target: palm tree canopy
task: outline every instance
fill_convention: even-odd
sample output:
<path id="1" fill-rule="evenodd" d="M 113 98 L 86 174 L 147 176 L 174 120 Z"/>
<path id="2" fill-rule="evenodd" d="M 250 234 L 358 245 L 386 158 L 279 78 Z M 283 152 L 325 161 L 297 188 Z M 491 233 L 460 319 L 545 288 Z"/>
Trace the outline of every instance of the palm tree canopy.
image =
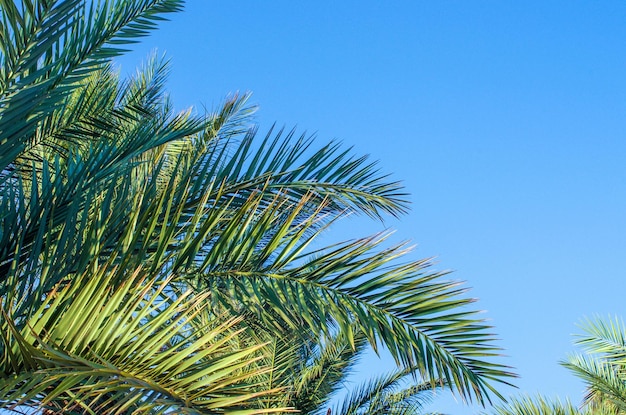
<path id="1" fill-rule="evenodd" d="M 375 164 L 334 143 L 316 147 L 311 137 L 273 128 L 262 138 L 248 118 L 253 111 L 246 96 L 233 96 L 213 114 L 175 113 L 163 89 L 168 69 L 166 60 L 154 56 L 134 78 L 123 81 L 111 66 L 111 59 L 150 30 L 167 14 L 182 9 L 181 0 L 112 0 L 97 2 L 74 0 L 0 1 L 0 293 L 2 301 L 2 407 L 32 406 L 59 412 L 104 410 L 119 413 L 167 413 L 174 408 L 183 413 L 252 413 L 285 411 L 266 383 L 266 343 L 255 344 L 245 337 L 250 326 L 277 336 L 304 328 L 329 342 L 339 330 L 348 350 L 357 350 L 364 344 L 388 349 L 403 369 L 452 388 L 464 399 L 486 402 L 496 391 L 494 382 L 506 382 L 513 374 L 497 360 L 500 353 L 490 329 L 476 313 L 460 284 L 431 269 L 429 260 L 405 260 L 406 245 L 386 246 L 386 233 L 319 248 L 316 238 L 336 221 L 354 213 L 377 217 L 403 214 L 408 206 L 401 185 L 379 172 Z"/>

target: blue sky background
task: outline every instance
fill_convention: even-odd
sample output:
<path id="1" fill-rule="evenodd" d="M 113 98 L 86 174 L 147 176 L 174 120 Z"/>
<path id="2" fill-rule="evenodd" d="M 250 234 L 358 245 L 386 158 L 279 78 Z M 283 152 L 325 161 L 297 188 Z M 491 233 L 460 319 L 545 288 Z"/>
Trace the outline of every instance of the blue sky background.
<path id="1" fill-rule="evenodd" d="M 253 91 L 262 131 L 274 123 L 317 133 L 320 143 L 335 138 L 380 161 L 381 168 L 404 182 L 413 202 L 410 215 L 380 224 L 356 220 L 333 232 L 340 237 L 355 237 L 393 227 L 396 241 L 410 239 L 418 245 L 413 258 L 436 256 L 438 269 L 453 269 L 452 278 L 465 280 L 493 324 L 512 365 L 522 377 L 516 382 L 521 392 L 566 396 L 579 403 L 583 385 L 557 363 L 573 350 L 572 335 L 584 316 L 626 316 L 624 308 L 626 223 L 626 3 L 619 1 L 350 1 L 217 1 L 189 0 L 185 12 L 176 15 L 120 62 L 123 73 L 130 73 L 155 47 L 173 60 L 169 87 L 176 106 L 216 106 L 232 91 Z M 431 409 L 460 415 L 476 413 L 479 409 L 460 406 L 445 395 L 434 402 Z M 369 363 L 360 373 L 365 377 L 374 365 Z M 507 395 L 516 391 L 501 389 Z"/>

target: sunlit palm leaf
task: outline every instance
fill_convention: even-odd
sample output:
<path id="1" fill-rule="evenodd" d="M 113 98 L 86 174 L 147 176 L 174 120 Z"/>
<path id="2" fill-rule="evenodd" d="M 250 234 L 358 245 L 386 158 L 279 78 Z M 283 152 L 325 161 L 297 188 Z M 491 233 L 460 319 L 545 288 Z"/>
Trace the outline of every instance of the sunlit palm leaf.
<path id="1" fill-rule="evenodd" d="M 579 409 L 568 401 L 552 400 L 540 396 L 533 398 L 527 395 L 519 398 L 512 400 L 506 405 L 500 405 L 495 407 L 493 413 L 497 415 L 586 415 L 593 415 Z"/>
<path id="2" fill-rule="evenodd" d="M 275 391 L 258 389 L 250 380 L 259 376 L 264 369 L 249 370 L 252 363 L 260 358 L 258 351 L 262 344 L 237 350 L 231 349 L 229 341 L 242 332 L 233 330 L 235 320 L 201 327 L 189 323 L 207 307 L 206 295 L 192 295 L 188 292 L 171 299 L 167 296 L 167 280 L 159 284 L 142 278 L 142 269 L 137 269 L 132 275 L 111 265 L 104 265 L 94 274 L 86 274 L 60 286 L 34 314 L 17 329 L 9 316 L 5 314 L 2 331 L 10 334 L 4 341 L 5 354 L 0 366 L 5 374 L 16 374 L 0 384 L 3 408 L 11 408 L 20 405 L 51 406 L 65 404 L 59 411 L 67 411 L 88 408 L 96 412 L 108 411 L 112 413 L 123 408 L 130 413 L 146 413 L 164 408 L 175 409 L 181 413 L 256 413 L 277 411 L 259 409 L 258 398 Z M 120 272 L 127 281 L 117 286 L 114 282 L 122 280 Z M 29 376 L 39 380 L 31 383 Z"/>

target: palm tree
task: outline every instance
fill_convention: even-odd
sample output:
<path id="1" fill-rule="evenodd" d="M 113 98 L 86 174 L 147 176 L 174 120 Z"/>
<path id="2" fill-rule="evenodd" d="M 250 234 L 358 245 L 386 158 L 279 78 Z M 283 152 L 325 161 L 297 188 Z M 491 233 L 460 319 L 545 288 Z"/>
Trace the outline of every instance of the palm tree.
<path id="1" fill-rule="evenodd" d="M 319 248 L 316 238 L 336 221 L 355 213 L 377 218 L 405 213 L 407 204 L 401 185 L 388 179 L 365 157 L 356 157 L 335 142 L 318 147 L 304 135 L 272 129 L 261 139 L 249 118 L 254 109 L 247 104 L 248 96 L 233 96 L 213 114 L 174 113 L 164 90 L 168 62 L 155 56 L 131 80 L 121 80 L 110 60 L 124 51 L 122 47 L 153 29 L 165 14 L 181 9 L 182 0 L 113 0 L 98 2 L 79 0 L 0 0 L 0 290 L 1 312 L 0 407 L 16 411 L 44 410 L 48 413 L 256 413 L 284 411 L 284 384 L 267 383 L 267 376 L 280 370 L 268 362 L 268 346 L 289 334 L 303 334 L 295 342 L 322 353 L 339 332 L 346 351 L 355 352 L 366 345 L 388 348 L 404 374 L 413 374 L 454 389 L 463 399 L 485 402 L 498 395 L 493 382 L 506 382 L 512 373 L 494 359 L 500 354 L 487 325 L 475 313 L 459 284 L 430 269 L 429 260 L 398 262 L 408 251 L 404 245 L 385 246 L 386 233 Z M 387 401 L 401 399 L 401 395 L 385 394 Z"/>

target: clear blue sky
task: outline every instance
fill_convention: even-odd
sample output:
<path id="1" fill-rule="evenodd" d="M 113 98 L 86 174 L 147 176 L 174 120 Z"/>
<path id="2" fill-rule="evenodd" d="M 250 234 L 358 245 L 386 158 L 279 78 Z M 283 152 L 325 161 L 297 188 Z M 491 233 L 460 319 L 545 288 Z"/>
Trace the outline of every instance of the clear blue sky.
<path id="1" fill-rule="evenodd" d="M 625 317 L 626 265 L 626 3 L 621 1 L 340 1 L 224 1 L 190 0 L 184 12 L 176 15 L 120 62 L 127 73 L 153 48 L 167 52 L 173 63 L 169 86 L 176 106 L 217 105 L 230 91 L 254 91 L 253 102 L 260 104 L 259 121 L 266 129 L 273 121 L 317 133 L 320 141 L 336 138 L 381 161 L 381 167 L 404 181 L 413 201 L 411 214 L 384 224 L 397 229 L 396 240 L 412 239 L 417 245 L 414 257 L 437 256 L 438 269 L 454 269 L 453 278 L 466 280 L 493 324 L 511 363 L 521 376 L 517 383 L 522 392 L 568 396 L 577 403 L 582 396 L 582 385 L 556 363 L 572 350 L 572 336 L 583 316 L 614 314 Z M 443 396 L 432 409 L 458 414 L 477 413 L 475 408 L 460 407 Z M 341 229 L 352 238 L 364 232 L 360 225 Z M 371 223 L 367 233 L 379 231 L 383 225 Z"/>

